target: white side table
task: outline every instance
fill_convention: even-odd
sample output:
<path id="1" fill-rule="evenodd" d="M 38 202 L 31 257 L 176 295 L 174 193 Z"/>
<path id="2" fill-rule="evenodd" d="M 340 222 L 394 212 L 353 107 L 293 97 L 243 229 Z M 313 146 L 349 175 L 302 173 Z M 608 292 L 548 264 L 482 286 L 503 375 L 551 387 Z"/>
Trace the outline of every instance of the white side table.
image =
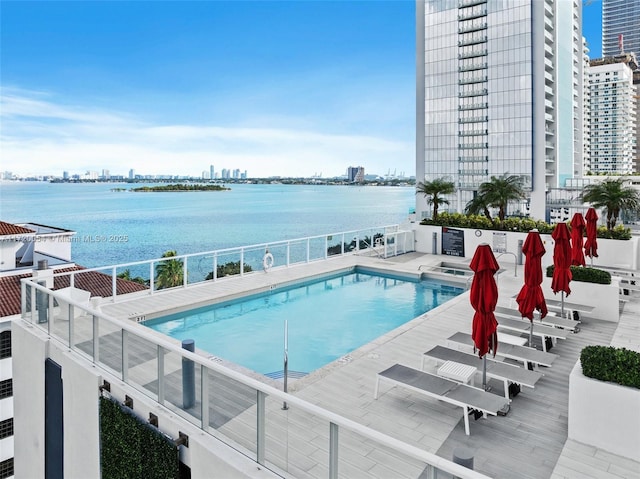
<path id="1" fill-rule="evenodd" d="M 477 368 L 473 366 L 462 364 L 452 361 L 447 361 L 437 369 L 437 375 L 466 384 L 474 385 L 474 378 Z"/>

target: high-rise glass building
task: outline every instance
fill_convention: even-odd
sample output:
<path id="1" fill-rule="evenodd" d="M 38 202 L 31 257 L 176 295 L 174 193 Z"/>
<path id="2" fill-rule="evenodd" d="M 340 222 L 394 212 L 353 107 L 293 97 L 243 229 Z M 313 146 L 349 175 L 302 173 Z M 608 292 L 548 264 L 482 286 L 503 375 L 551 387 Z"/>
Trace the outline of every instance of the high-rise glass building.
<path id="1" fill-rule="evenodd" d="M 640 55 L 640 0 L 603 0 L 602 5 L 602 51 L 603 57 L 614 56 L 624 52 L 634 52 L 636 56 Z"/>
<path id="2" fill-rule="evenodd" d="M 521 175 L 530 198 L 527 210 L 535 218 L 546 219 L 546 190 L 563 186 L 566 179 L 582 172 L 582 83 L 583 53 L 580 0 L 511 0 L 507 2 L 480 0 L 417 0 L 417 182 L 444 177 L 454 182 L 457 191 L 450 200 L 449 209 L 461 212 L 476 193 L 480 184 L 502 174 Z M 423 216 L 430 214 L 425 199 L 417 195 L 416 213 Z"/>

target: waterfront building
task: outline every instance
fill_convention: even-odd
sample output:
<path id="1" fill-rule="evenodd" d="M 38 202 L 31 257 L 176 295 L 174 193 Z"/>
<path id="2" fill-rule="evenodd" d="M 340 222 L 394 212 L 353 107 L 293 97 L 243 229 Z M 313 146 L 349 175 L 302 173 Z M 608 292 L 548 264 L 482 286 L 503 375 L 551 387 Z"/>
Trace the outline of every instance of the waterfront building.
<path id="1" fill-rule="evenodd" d="M 589 107 L 590 155 L 587 161 L 587 172 L 598 174 L 632 174 L 635 170 L 635 144 L 637 132 L 637 119 L 635 89 L 633 82 L 633 71 L 637 65 L 634 54 L 626 54 L 591 61 L 589 73 Z"/>
<path id="2" fill-rule="evenodd" d="M 602 54 L 604 57 L 617 55 L 626 52 L 632 52 L 640 56 L 640 0 L 603 0 L 602 5 Z"/>
<path id="3" fill-rule="evenodd" d="M 135 171 L 134 169 L 130 169 L 129 171 L 128 178 L 129 180 L 133 180 L 135 177 Z"/>
<path id="4" fill-rule="evenodd" d="M 209 179 L 213 180 L 215 177 L 214 165 L 210 165 L 209 170 Z"/>
<path id="5" fill-rule="evenodd" d="M 564 186 L 565 181 L 582 171 L 582 89 L 583 47 L 581 29 L 582 6 L 580 0 L 524 0 L 505 3 L 476 0 L 447 1 L 443 0 L 419 0 L 417 4 L 417 72 L 416 179 L 420 181 L 444 177 L 454 182 L 457 191 L 449 200 L 449 210 L 461 212 L 476 194 L 480 184 L 503 174 L 520 175 L 530 198 L 526 209 L 533 218 L 546 219 L 549 215 L 545 196 L 549 189 Z M 424 198 L 418 195 L 416 209 L 418 217 L 428 216 L 430 211 Z"/>
<path id="6" fill-rule="evenodd" d="M 353 183 L 363 183 L 365 176 L 365 169 L 361 165 L 357 167 L 348 167 L 347 172 L 347 181 Z"/>

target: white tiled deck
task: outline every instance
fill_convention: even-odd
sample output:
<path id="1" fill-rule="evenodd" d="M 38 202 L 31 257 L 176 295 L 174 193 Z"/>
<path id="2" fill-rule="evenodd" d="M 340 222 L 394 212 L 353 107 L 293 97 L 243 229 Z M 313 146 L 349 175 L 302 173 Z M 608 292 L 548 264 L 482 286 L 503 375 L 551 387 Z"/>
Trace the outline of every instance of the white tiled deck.
<path id="1" fill-rule="evenodd" d="M 419 369 L 422 353 L 435 345 L 444 344 L 447 337 L 458 331 L 470 331 L 473 312 L 466 292 L 458 297 L 353 352 L 347 357 L 292 383 L 290 392 L 313 403 L 450 460 L 455 447 L 462 446 L 470 448 L 475 452 L 475 470 L 496 478 L 640 478 L 640 464 L 567 439 L 568 378 L 582 348 L 590 344 L 622 346 L 640 351 L 640 301 L 637 296 L 627 304 L 619 323 L 588 319 L 584 320 L 580 332 L 559 343 L 551 352 L 560 355 L 552 368 L 542 369 L 545 375 L 534 390 L 525 389 L 513 399 L 510 412 L 505 417 L 492 417 L 471 422 L 471 436 L 465 436 L 460 409 L 398 388 L 381 388 L 381 398 L 373 400 L 376 373 L 398 362 Z M 131 301 L 102 305 L 103 312 L 119 318 L 142 316 L 149 318 L 181 309 L 188 309 L 226 297 L 267 290 L 276 285 L 357 265 L 417 274 L 421 265 L 439 264 L 452 258 L 412 253 L 389 259 L 350 256 L 288 268 L 275 268 L 267 273 L 255 273 L 192 287 L 160 292 Z M 385 458 L 372 456 L 364 450 L 357 460 L 370 477 L 418 477 L 412 465 L 388 464 Z M 498 281 L 501 304 L 506 305 L 522 284 L 522 267 L 518 267 L 518 278 L 513 276 L 513 263 L 506 263 Z M 502 394 L 502 383 L 492 384 L 498 394 Z M 316 477 L 314 471 L 305 471 L 305 475 Z"/>

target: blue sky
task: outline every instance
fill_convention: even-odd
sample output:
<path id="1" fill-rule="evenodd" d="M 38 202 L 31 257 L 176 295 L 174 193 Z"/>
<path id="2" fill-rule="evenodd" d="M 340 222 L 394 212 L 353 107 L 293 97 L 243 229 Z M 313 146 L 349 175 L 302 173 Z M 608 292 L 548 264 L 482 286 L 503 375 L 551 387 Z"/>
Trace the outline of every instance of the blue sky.
<path id="1" fill-rule="evenodd" d="M 415 103 L 415 7 L 413 1 L 187 1 L 35 2 L 3 0 L 0 4 L 0 81 L 2 88 L 1 169 L 24 175 L 110 170 L 112 174 L 127 174 L 132 167 L 140 174 L 200 174 L 209 167 L 247 170 L 250 176 L 307 176 L 321 172 L 325 177 L 343 174 L 348 166 L 363 165 L 368 173 L 403 172 L 414 175 Z M 600 0 L 585 8 L 585 22 L 599 22 Z"/>

